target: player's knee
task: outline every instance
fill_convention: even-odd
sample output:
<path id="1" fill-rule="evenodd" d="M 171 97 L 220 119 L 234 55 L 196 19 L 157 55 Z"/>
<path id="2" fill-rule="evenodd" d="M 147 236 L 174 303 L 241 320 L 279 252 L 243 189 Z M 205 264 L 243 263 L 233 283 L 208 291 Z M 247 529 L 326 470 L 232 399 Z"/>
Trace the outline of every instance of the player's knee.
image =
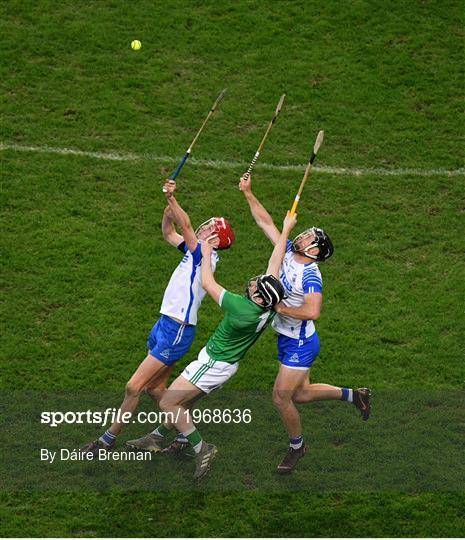
<path id="1" fill-rule="evenodd" d="M 175 405 L 175 404 L 172 399 L 169 395 L 165 393 L 159 400 L 159 408 L 164 411 L 171 410 L 169 409 Z"/>
<path id="2" fill-rule="evenodd" d="M 128 395 L 134 397 L 135 397 L 141 394 L 142 388 L 135 381 L 131 380 L 126 384 L 126 386 L 125 391 L 127 396 Z"/>
<path id="3" fill-rule="evenodd" d="M 274 406 L 278 408 L 282 408 L 287 406 L 291 399 L 291 393 L 288 391 L 277 388 L 273 389 L 273 393 L 272 397 Z"/>

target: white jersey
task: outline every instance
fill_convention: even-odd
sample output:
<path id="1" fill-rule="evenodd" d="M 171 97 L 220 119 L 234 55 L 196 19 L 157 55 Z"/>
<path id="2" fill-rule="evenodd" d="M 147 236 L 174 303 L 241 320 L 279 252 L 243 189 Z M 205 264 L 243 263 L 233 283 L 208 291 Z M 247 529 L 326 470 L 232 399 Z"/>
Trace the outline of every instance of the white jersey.
<path id="1" fill-rule="evenodd" d="M 280 280 L 285 289 L 287 298 L 283 300 L 284 304 L 289 307 L 299 307 L 304 303 L 304 294 L 317 293 L 322 293 L 322 278 L 317 264 L 312 262 L 302 264 L 295 261 L 294 254 L 292 251 L 292 242 L 287 240 L 286 253 L 280 271 Z M 315 327 L 313 321 L 309 320 L 302 321 L 288 316 L 277 314 L 273 321 L 272 326 L 277 333 L 296 339 L 302 339 L 310 337 L 315 331 Z"/>
<path id="2" fill-rule="evenodd" d="M 202 258 L 200 242 L 192 254 L 188 249 L 184 241 L 178 248 L 185 253 L 183 258 L 173 273 L 165 291 L 160 312 L 161 314 L 175 318 L 182 321 L 186 324 L 195 325 L 197 322 L 197 313 L 201 303 L 206 293 L 201 284 L 201 262 Z M 211 257 L 212 270 L 215 271 L 219 258 L 215 250 Z"/>

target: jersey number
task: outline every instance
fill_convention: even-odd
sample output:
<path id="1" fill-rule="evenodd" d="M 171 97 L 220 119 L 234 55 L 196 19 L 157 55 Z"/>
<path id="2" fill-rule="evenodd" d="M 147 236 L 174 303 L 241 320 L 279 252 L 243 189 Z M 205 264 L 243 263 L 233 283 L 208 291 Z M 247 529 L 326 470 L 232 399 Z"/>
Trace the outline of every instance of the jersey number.
<path id="1" fill-rule="evenodd" d="M 267 322 L 268 321 L 269 313 L 265 313 L 259 316 L 260 320 L 260 321 L 256 329 L 256 333 L 260 332 L 263 329 Z"/>

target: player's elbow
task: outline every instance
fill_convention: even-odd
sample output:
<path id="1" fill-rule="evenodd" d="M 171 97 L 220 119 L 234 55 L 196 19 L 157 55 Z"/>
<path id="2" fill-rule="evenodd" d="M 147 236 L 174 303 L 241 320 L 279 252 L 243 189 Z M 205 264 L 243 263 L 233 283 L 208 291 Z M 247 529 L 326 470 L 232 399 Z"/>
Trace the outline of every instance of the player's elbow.
<path id="1" fill-rule="evenodd" d="M 272 235 L 272 229 L 273 231 L 274 224 L 271 218 L 267 218 L 257 218 L 256 222 L 258 226 L 266 235 L 270 236 L 271 233 Z"/>
<path id="2" fill-rule="evenodd" d="M 163 237 L 165 241 L 171 245 L 176 246 L 177 244 L 176 239 L 177 241 L 177 237 L 176 234 L 173 234 L 173 231 L 162 231 Z"/>
<path id="3" fill-rule="evenodd" d="M 264 229 L 268 226 L 270 225 L 270 220 L 268 220 L 265 218 L 261 216 L 256 216 L 255 219 L 256 223 L 260 228 Z"/>
<path id="4" fill-rule="evenodd" d="M 310 308 L 306 310 L 306 316 L 307 320 L 317 320 L 320 316 L 320 309 L 316 308 Z"/>

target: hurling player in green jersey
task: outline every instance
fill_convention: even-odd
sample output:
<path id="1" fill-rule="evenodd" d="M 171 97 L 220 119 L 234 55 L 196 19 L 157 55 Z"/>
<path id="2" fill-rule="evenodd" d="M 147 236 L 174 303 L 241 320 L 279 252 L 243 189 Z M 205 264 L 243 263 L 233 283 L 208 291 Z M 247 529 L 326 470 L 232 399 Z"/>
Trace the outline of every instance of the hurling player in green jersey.
<path id="1" fill-rule="evenodd" d="M 192 421 L 189 411 L 191 404 L 204 395 L 221 386 L 236 373 L 240 361 L 259 337 L 275 315 L 274 306 L 284 298 L 284 289 L 279 280 L 279 271 L 285 252 L 288 235 L 296 223 L 296 217 L 290 217 L 288 212 L 283 224 L 283 230 L 269 260 L 266 273 L 250 279 L 248 283 L 245 296 L 229 292 L 216 282 L 211 267 L 211 247 L 207 242 L 202 242 L 202 285 L 207 292 L 221 307 L 224 312 L 224 318 L 217 327 L 196 360 L 189 364 L 182 373 L 170 386 L 160 401 L 160 407 L 173 422 L 161 425 L 149 435 L 152 447 L 156 444 L 162 449 L 164 438 L 174 427 L 188 439 L 196 454 L 196 468 L 194 477 L 198 479 L 206 474 L 217 451 L 215 446 L 204 441 Z"/>

